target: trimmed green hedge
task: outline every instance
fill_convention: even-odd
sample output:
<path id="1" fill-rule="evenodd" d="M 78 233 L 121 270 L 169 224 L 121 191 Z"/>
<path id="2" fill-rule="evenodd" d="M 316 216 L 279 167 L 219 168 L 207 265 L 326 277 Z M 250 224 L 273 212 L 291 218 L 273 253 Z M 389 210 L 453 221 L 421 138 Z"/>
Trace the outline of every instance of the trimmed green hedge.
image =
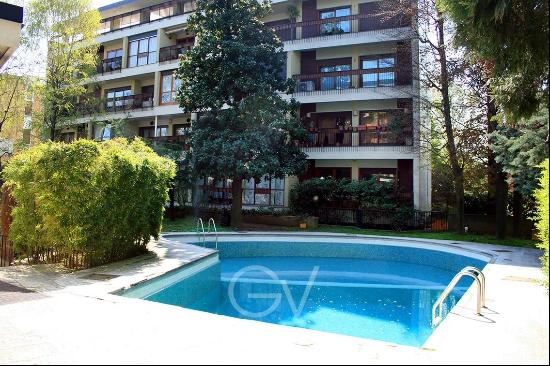
<path id="1" fill-rule="evenodd" d="M 328 179 L 314 178 L 297 183 L 292 189 L 289 197 L 292 210 L 299 213 L 314 213 L 316 209 L 330 207 L 345 207 L 345 205 L 354 205 L 358 207 L 372 209 L 394 209 L 398 207 L 399 203 L 395 196 L 394 185 L 390 183 L 380 182 L 374 179 L 369 180 L 355 181 L 347 179 Z"/>
<path id="2" fill-rule="evenodd" d="M 549 259 L 549 224 L 550 226 L 549 217 L 549 181 L 550 177 L 549 170 L 549 160 L 547 159 L 542 165 L 542 176 L 540 179 L 540 188 L 536 190 L 535 194 L 538 205 L 537 216 L 538 221 L 536 225 L 538 232 L 538 236 L 540 240 L 539 247 L 544 250 L 544 256 L 541 258 L 544 272 L 546 276 L 545 284 L 548 289 Z"/>
<path id="3" fill-rule="evenodd" d="M 17 256 L 29 258 L 33 262 L 62 262 L 70 268 L 90 267 L 122 259 L 145 252 L 151 236 L 157 238 L 161 228 L 164 206 L 168 198 L 168 186 L 175 173 L 175 163 L 156 154 L 140 140 L 115 139 L 102 143 L 86 140 L 79 140 L 71 144 L 47 142 L 22 152 L 10 159 L 3 172 L 6 183 L 11 189 L 16 205 L 12 212 L 13 220 L 10 230 L 10 236 Z"/>

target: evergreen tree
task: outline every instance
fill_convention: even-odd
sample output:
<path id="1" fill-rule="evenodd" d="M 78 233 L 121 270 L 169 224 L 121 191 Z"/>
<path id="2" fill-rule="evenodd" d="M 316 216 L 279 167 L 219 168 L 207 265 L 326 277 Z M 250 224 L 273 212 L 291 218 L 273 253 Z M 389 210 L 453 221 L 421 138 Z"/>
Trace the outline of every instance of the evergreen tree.
<path id="1" fill-rule="evenodd" d="M 295 142 L 305 135 L 297 114 L 297 102 L 285 100 L 280 94 L 289 91 L 291 83 L 283 76 L 286 55 L 279 40 L 272 29 L 266 26 L 261 20 L 271 11 L 269 3 L 252 0 L 197 0 L 197 12 L 190 18 L 189 27 L 196 35 L 198 41 L 195 47 L 184 56 L 176 75 L 182 82 L 177 94 L 181 107 L 188 112 L 198 112 L 201 116 L 194 125 L 190 140 L 191 151 L 188 158 L 192 170 L 197 177 L 211 177 L 217 180 L 230 179 L 232 183 L 232 225 L 238 226 L 242 221 L 242 181 L 267 175 L 274 177 L 296 174 L 305 169 L 306 157 Z"/>

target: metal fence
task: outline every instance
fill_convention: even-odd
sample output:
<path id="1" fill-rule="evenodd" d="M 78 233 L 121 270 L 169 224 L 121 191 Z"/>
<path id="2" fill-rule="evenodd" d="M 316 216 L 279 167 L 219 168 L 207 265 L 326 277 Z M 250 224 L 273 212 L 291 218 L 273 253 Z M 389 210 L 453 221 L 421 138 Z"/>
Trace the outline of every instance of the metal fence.
<path id="1" fill-rule="evenodd" d="M 381 210 L 346 208 L 321 208 L 315 210 L 315 216 L 319 217 L 319 224 L 340 225 L 350 225 L 367 228 L 404 230 L 444 231 L 448 229 L 447 213 L 434 211 Z"/>

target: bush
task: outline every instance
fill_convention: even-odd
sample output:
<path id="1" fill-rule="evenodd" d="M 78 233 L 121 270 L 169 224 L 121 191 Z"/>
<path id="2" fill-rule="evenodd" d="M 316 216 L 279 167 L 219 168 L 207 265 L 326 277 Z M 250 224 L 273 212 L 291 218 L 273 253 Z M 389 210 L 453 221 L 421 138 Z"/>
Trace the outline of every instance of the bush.
<path id="1" fill-rule="evenodd" d="M 3 173 L 16 203 L 12 213 L 13 219 L 10 232 L 16 254 L 34 261 L 62 262 L 72 268 L 94 266 L 126 258 L 146 251 L 146 246 L 152 236 L 157 238 L 161 228 L 164 204 L 168 198 L 168 184 L 175 174 L 175 166 L 172 161 L 158 156 L 140 140 L 129 142 L 125 139 L 116 139 L 102 143 L 86 140 L 80 140 L 71 144 L 47 142 L 20 153 L 10 160 Z"/>
<path id="2" fill-rule="evenodd" d="M 549 261 L 549 224 L 550 226 L 549 217 L 549 181 L 550 177 L 549 170 L 549 160 L 547 159 L 542 165 L 542 176 L 540 179 L 540 188 L 536 190 L 535 194 L 538 205 L 537 217 L 538 221 L 536 225 L 540 242 L 539 247 L 544 250 L 544 256 L 541 258 L 544 272 L 546 276 L 545 285 L 548 289 Z"/>
<path id="3" fill-rule="evenodd" d="M 352 181 L 348 179 L 325 179 L 315 178 L 300 182 L 293 187 L 290 193 L 290 205 L 293 211 L 301 213 L 314 213 L 316 209 L 329 207 L 334 208 L 355 208 L 386 209 L 394 209 L 399 205 L 395 195 L 393 184 L 380 182 L 374 179 L 359 181 Z"/>

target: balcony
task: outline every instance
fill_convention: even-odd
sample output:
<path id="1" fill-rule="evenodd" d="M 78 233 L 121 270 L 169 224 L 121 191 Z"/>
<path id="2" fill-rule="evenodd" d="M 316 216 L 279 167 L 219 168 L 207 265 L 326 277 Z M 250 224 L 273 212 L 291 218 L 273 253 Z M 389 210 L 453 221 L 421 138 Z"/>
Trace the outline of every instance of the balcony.
<path id="1" fill-rule="evenodd" d="M 118 113 L 133 110 L 146 109 L 153 108 L 154 104 L 153 96 L 146 94 L 137 94 L 128 96 L 113 98 L 109 98 L 102 101 L 92 102 L 94 101 L 80 103 L 76 107 L 77 114 L 82 116 L 91 115 L 103 112 L 108 113 Z"/>
<path id="2" fill-rule="evenodd" d="M 100 60 L 97 68 L 97 72 L 102 75 L 108 73 L 117 72 L 121 72 L 122 68 L 122 57 L 120 56 L 121 57 L 107 58 L 109 59 Z"/>
<path id="3" fill-rule="evenodd" d="M 344 101 L 378 99 L 409 98 L 413 95 L 410 87 L 411 83 L 410 77 L 408 78 L 402 77 L 400 70 L 391 70 L 380 72 L 374 72 L 371 70 L 353 70 L 321 73 L 317 74 L 308 74 L 294 75 L 295 84 L 293 95 L 300 103 L 311 103 Z"/>
<path id="4" fill-rule="evenodd" d="M 192 48 L 192 46 L 186 45 L 174 45 L 172 46 L 164 47 L 160 49 L 159 58 L 160 63 L 164 62 L 168 62 L 176 60 L 179 60 L 180 57 Z"/>
<path id="5" fill-rule="evenodd" d="M 339 43 L 346 39 L 355 39 L 361 43 L 366 41 L 359 36 L 370 37 L 372 42 L 379 42 L 400 39 L 406 39 L 412 37 L 411 28 L 411 14 L 400 13 L 392 16 L 388 16 L 387 11 L 377 14 L 368 13 L 366 14 L 357 14 L 345 16 L 291 23 L 277 24 L 272 27 L 281 40 L 286 43 L 285 50 L 293 50 L 296 43 L 306 42 L 311 44 L 313 49 L 318 47 L 313 42 L 315 38 L 325 42 L 329 40 Z"/>
<path id="6" fill-rule="evenodd" d="M 170 1 L 129 12 L 101 20 L 101 28 L 100 33 L 104 34 L 157 21 L 168 18 L 193 12 L 196 8 L 194 0 L 173 0 Z"/>
<path id="7" fill-rule="evenodd" d="M 363 125 L 344 129 L 333 128 L 325 129 L 309 129 L 306 141 L 299 144 L 300 147 L 305 148 L 344 147 L 361 146 L 413 146 L 412 127 L 407 127 L 403 128 L 399 131 L 394 131 L 386 127 L 372 127 Z"/>
<path id="8" fill-rule="evenodd" d="M 152 142 L 156 142 L 178 146 L 181 146 L 184 151 L 188 151 L 190 147 L 188 142 L 188 138 L 189 137 L 180 135 L 178 136 L 164 136 L 150 137 L 146 137 L 144 138 Z"/>

